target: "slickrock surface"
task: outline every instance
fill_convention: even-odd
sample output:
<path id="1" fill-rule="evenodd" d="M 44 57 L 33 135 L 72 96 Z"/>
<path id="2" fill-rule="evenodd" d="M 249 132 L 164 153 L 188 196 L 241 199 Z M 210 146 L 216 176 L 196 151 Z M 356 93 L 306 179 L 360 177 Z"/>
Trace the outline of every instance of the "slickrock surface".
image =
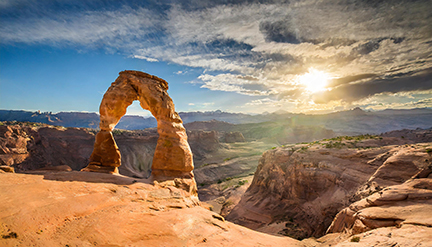
<path id="1" fill-rule="evenodd" d="M 338 212 L 352 203 L 365 197 L 390 185 L 401 184 L 431 163 L 432 154 L 427 150 L 432 150 L 432 143 L 405 144 L 413 141 L 394 137 L 364 136 L 359 139 L 351 138 L 330 140 L 274 149 L 263 154 L 251 185 L 243 196 L 240 202 L 226 218 L 231 221 L 263 232 L 285 235 L 300 239 L 312 236 L 317 237 L 322 237 Z"/>
<path id="2" fill-rule="evenodd" d="M 104 95 L 100 107 L 100 131 L 96 136 L 94 148 L 88 166 L 82 171 L 91 171 L 113 173 L 118 173 L 117 167 L 121 166 L 121 157 L 119 149 L 112 135 L 112 131 L 133 101 L 138 100 L 142 108 L 151 112 L 158 122 L 157 128 L 159 136 L 152 163 L 152 174 L 158 177 L 162 176 L 173 177 L 187 177 L 192 178 L 193 162 L 192 153 L 188 144 L 186 132 L 181 119 L 175 110 L 174 103 L 167 93 L 168 87 L 168 83 L 162 79 L 152 75 L 138 71 L 134 71 L 126 70 L 121 72 L 118 78 L 113 82 Z"/>
<path id="3" fill-rule="evenodd" d="M 196 197 L 177 187 L 178 181 L 167 181 L 163 183 L 150 184 L 147 180 L 140 180 L 111 174 L 75 172 L 39 172 L 31 174 L 0 173 L 0 246 L 193 246 L 299 246 L 299 241 L 286 237 L 278 237 L 256 232 L 226 221 L 220 216 L 199 206 Z"/>
<path id="4" fill-rule="evenodd" d="M 399 227 L 405 224 L 417 225 L 419 226 L 432 227 L 432 175 L 431 178 L 425 178 L 410 180 L 400 185 L 390 186 L 366 198 L 352 204 L 340 212 L 336 217 L 328 230 L 329 233 L 340 232 L 351 232 L 354 234 L 361 233 L 373 229 L 383 227 L 395 226 Z M 432 242 L 432 234 L 431 236 L 431 244 Z"/>
<path id="5" fill-rule="evenodd" d="M 345 233 L 341 235 L 330 234 L 318 240 L 313 246 L 349 246 L 377 246 L 432 246 L 432 170 L 424 169 L 421 174 L 423 178 L 411 179 L 403 184 L 387 187 L 380 191 L 373 194 L 366 198 L 356 202 L 339 212 L 328 230 L 329 233 Z M 345 240 L 335 245 L 337 237 L 345 237 Z"/>

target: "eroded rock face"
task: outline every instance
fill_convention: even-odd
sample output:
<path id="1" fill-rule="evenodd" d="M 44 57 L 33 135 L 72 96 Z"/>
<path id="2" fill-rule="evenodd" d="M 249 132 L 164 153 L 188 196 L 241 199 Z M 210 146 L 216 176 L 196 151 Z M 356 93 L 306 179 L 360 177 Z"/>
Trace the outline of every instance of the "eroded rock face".
<path id="1" fill-rule="evenodd" d="M 390 185 L 401 184 L 424 168 L 430 163 L 431 157 L 427 150 L 431 148 L 431 143 L 396 145 L 400 143 L 401 139 L 374 137 L 374 138 L 357 141 L 332 142 L 328 141 L 299 145 L 271 150 L 263 154 L 251 185 L 243 196 L 240 202 L 226 218 L 231 221 L 266 233 L 277 233 L 301 239 L 310 236 L 319 237 L 323 235 L 337 213 L 352 203 L 380 190 Z"/>
<path id="2" fill-rule="evenodd" d="M 432 179 L 427 177 L 432 177 L 428 175 L 426 178 L 413 179 L 399 185 L 388 187 L 362 200 L 356 202 L 352 204 L 338 213 L 328 230 L 328 233 L 347 232 L 354 234 L 362 233 L 374 229 L 384 227 L 400 227 L 405 224 L 428 227 L 432 227 Z M 430 175 L 432 171 L 429 169 Z"/>
<path id="3" fill-rule="evenodd" d="M 152 166 L 152 174 L 156 177 L 187 177 L 192 178 L 193 163 L 191 150 L 187 141 L 187 136 L 180 117 L 175 111 L 173 102 L 167 92 L 168 86 L 167 82 L 157 77 L 138 71 L 122 71 L 116 80 L 110 87 L 105 94 L 100 105 L 100 127 L 101 131 L 97 134 L 93 152 L 90 158 L 89 165 L 82 170 L 87 171 L 92 171 L 114 173 L 118 173 L 118 168 L 121 164 L 121 158 L 119 149 L 116 144 L 112 135 L 112 131 L 123 115 L 125 115 L 127 107 L 134 101 L 138 99 L 142 108 L 150 111 L 157 120 L 159 137 L 153 159 Z"/>
<path id="4" fill-rule="evenodd" d="M 227 143 L 244 142 L 246 141 L 242 133 L 238 131 L 234 131 L 236 132 L 228 132 L 224 133 L 223 137 L 221 138 Z"/>
<path id="5" fill-rule="evenodd" d="M 0 154 L 0 165 L 13 167 L 16 172 L 21 172 L 55 166 L 68 166 L 75 170 L 81 169 L 88 163 L 88 159 L 91 153 L 94 140 L 94 135 L 90 130 L 71 128 L 56 127 L 43 124 L 36 126 L 24 123 L 22 124 L 13 124 L 0 126 L 0 147 L 2 151 Z"/>

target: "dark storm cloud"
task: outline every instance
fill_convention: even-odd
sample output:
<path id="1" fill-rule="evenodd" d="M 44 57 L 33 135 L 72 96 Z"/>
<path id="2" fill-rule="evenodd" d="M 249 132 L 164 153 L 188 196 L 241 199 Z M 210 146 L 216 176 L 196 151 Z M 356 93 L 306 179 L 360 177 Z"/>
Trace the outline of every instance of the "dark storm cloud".
<path id="1" fill-rule="evenodd" d="M 271 22 L 265 21 L 260 23 L 259 28 L 260 30 L 265 36 L 266 41 L 270 42 L 271 41 L 285 43 L 299 44 L 301 42 L 297 36 L 297 34 L 293 31 L 291 27 L 292 23 L 291 24 L 289 20 L 278 20 L 280 21 Z"/>
<path id="2" fill-rule="evenodd" d="M 347 102 L 351 102 L 366 98 L 379 93 L 393 93 L 415 91 L 428 90 L 432 89 L 432 68 L 416 73 L 415 75 L 397 78 L 373 80 L 367 82 L 354 84 L 346 84 L 334 89 L 334 90 L 322 93 L 318 95 L 314 98 L 314 102 L 320 104 L 327 103 L 333 100 L 342 100 Z"/>
<path id="3" fill-rule="evenodd" d="M 344 77 L 342 78 L 334 79 L 329 82 L 329 86 L 330 88 L 349 83 L 364 79 L 366 79 L 377 76 L 375 75 L 377 74 L 359 74 L 361 75 L 356 75 Z"/>
<path id="4" fill-rule="evenodd" d="M 365 55 L 378 49 L 379 49 L 380 45 L 380 42 L 383 40 L 381 39 L 373 39 L 353 49 L 353 52 L 355 52 L 361 55 Z"/>

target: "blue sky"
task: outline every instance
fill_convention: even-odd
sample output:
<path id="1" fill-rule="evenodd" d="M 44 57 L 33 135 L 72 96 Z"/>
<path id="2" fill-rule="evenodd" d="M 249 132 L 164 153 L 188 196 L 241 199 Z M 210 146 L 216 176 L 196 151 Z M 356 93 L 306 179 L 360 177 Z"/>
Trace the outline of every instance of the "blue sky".
<path id="1" fill-rule="evenodd" d="M 50 111 L 82 111 L 97 112 L 103 94 L 121 70 L 138 70 L 153 74 L 168 81 L 170 94 L 178 111 L 202 111 L 217 110 L 252 113 L 271 112 L 279 110 L 314 113 L 350 109 L 354 107 L 375 110 L 394 108 L 432 107 L 432 6 L 429 0 L 405 1 L 357 1 L 353 0 L 303 1 L 229 1 L 225 0 L 155 1 L 38 0 L 0 0 L 0 109 L 16 109 Z M 149 114 L 141 109 L 137 103 L 129 108 L 128 114 Z"/>

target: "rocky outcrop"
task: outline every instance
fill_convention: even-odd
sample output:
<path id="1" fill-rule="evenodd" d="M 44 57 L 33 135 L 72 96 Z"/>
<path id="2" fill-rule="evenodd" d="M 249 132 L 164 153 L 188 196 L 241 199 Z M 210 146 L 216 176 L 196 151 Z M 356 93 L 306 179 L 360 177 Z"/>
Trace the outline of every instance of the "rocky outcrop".
<path id="1" fill-rule="evenodd" d="M 13 167 L 8 166 L 4 165 L 0 165 L 0 172 L 5 173 L 3 172 L 7 172 L 14 173 L 15 172 Z"/>
<path id="2" fill-rule="evenodd" d="M 188 139 L 189 140 L 191 144 L 191 149 L 193 145 L 194 154 L 195 156 L 196 151 L 198 151 L 198 153 L 208 153 L 213 152 L 219 149 L 221 146 L 219 142 L 218 133 L 217 131 L 207 131 L 194 130 L 190 131 L 187 131 Z M 198 150 L 202 150 L 202 152 L 199 152 L 200 151 Z"/>
<path id="3" fill-rule="evenodd" d="M 187 133 L 190 146 L 193 152 L 194 163 L 195 167 L 201 165 L 206 159 L 208 155 L 216 151 L 222 147 L 219 141 L 218 132 L 216 131 L 191 130 L 190 132 L 188 129 Z"/>
<path id="4" fill-rule="evenodd" d="M 383 133 L 379 136 L 388 137 L 392 137 L 401 138 L 405 140 L 410 140 L 416 143 L 425 142 L 430 142 L 432 139 L 432 128 L 428 129 L 419 129 L 411 130 L 409 129 L 397 130 Z"/>
<path id="5" fill-rule="evenodd" d="M 226 132 L 224 133 L 222 138 L 223 142 L 227 143 L 244 142 L 246 141 L 242 133 L 238 131 L 234 132 Z"/>
<path id="6" fill-rule="evenodd" d="M 1 137 L 0 138 L 0 144 L 2 151 L 0 154 L 0 165 L 11 166 L 18 172 L 37 169 L 46 167 L 66 165 L 75 170 L 83 168 L 88 162 L 88 158 L 92 150 L 92 144 L 94 140 L 94 135 L 91 131 L 83 129 L 56 127 L 45 125 L 33 126 L 33 124 L 13 124 L 0 126 Z"/>
<path id="7" fill-rule="evenodd" d="M 95 131 L 91 129 L 84 129 L 56 127 L 44 124 L 2 122 L 0 126 L 0 147 L 3 151 L 0 154 L 0 166 L 8 166 L 7 170 L 14 169 L 19 172 L 66 165 L 70 167 L 74 170 L 79 170 L 83 168 L 88 164 L 93 148 L 95 137 Z M 134 131 L 114 130 L 113 136 L 117 144 L 122 155 L 121 160 L 122 166 L 119 167 L 119 173 L 128 176 L 142 178 L 150 177 L 153 157 L 156 147 L 158 138 L 158 134 L 156 129 Z M 198 131 L 194 131 L 192 138 L 188 138 L 188 141 L 194 154 L 194 161 L 200 161 L 199 158 L 204 158 L 207 154 L 219 149 L 218 137 L 210 134 L 212 132 Z"/>
<path id="8" fill-rule="evenodd" d="M 432 175 L 428 178 L 412 179 L 402 184 L 388 187 L 380 191 L 375 193 L 368 197 L 352 204 L 338 213 L 328 230 L 327 233 L 346 232 L 353 234 L 362 233 L 374 229 L 384 227 L 400 227 L 405 224 L 417 225 L 427 227 L 432 227 Z"/>
<path id="9" fill-rule="evenodd" d="M 158 122 L 158 131 L 159 137 L 155 151 L 152 164 L 152 174 L 156 177 L 185 177 L 192 178 L 193 163 L 191 150 L 187 141 L 187 136 L 181 120 L 179 116 L 175 111 L 173 103 L 167 92 L 168 86 L 167 82 L 157 77 L 138 71 L 122 71 L 116 80 L 110 87 L 105 94 L 100 105 L 100 131 L 96 136 L 94 148 L 89 164 L 83 171 L 92 171 L 114 173 L 118 173 L 118 168 L 121 164 L 120 151 L 116 144 L 112 135 L 113 129 L 125 114 L 127 108 L 134 101 L 138 99 L 142 108 L 151 112 Z"/>
<path id="10" fill-rule="evenodd" d="M 403 139 L 399 138 L 372 136 L 363 136 L 356 139 L 351 137 L 343 138 L 336 138 L 325 141 L 274 149 L 263 154 L 251 185 L 243 196 L 240 202 L 226 218 L 231 221 L 261 231 L 271 233 L 277 233 L 301 239 L 311 236 L 319 237 L 323 235 L 332 222 L 335 215 L 351 203 L 382 189 L 383 187 L 402 183 L 430 164 L 431 157 L 428 151 L 432 147 L 431 143 L 403 145 L 391 145 L 402 144 Z"/>

